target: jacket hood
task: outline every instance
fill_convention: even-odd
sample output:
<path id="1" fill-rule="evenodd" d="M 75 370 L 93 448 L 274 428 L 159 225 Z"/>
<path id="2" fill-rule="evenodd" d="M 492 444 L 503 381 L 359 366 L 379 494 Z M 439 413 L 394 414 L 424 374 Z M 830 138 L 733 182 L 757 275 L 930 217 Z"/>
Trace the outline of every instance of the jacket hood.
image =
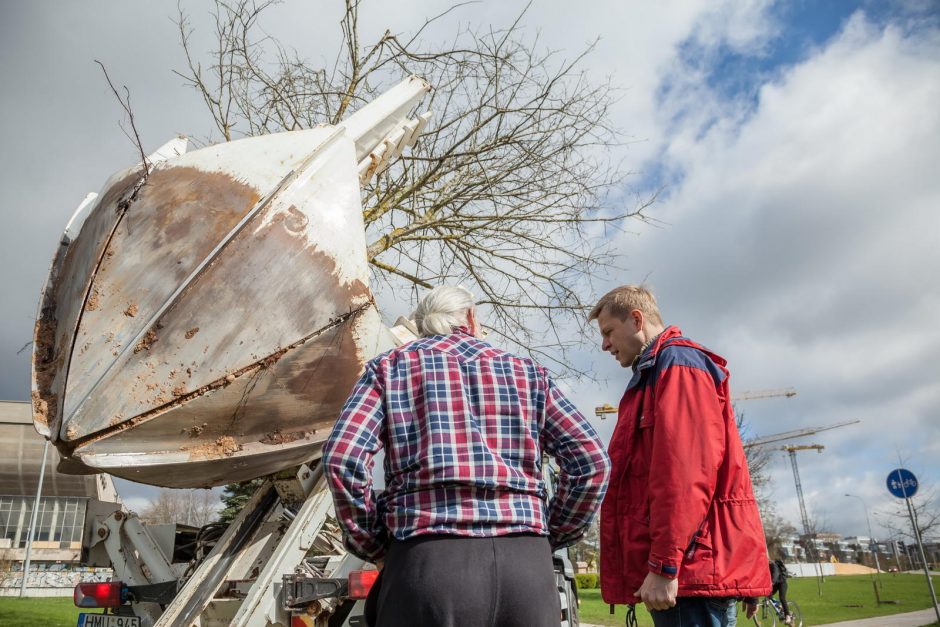
<path id="1" fill-rule="evenodd" d="M 710 358 L 715 364 L 725 369 L 728 361 L 718 354 L 703 346 L 683 336 L 681 329 L 677 326 L 671 325 L 664 329 L 641 355 L 634 369 L 641 370 L 655 365 L 657 357 L 666 346 L 687 346 L 700 351 Z"/>

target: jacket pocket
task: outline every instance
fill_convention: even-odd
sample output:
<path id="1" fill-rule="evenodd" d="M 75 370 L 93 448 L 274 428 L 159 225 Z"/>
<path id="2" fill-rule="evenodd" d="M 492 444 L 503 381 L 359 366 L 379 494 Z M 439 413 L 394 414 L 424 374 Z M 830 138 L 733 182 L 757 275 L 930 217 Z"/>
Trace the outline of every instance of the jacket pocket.
<path id="1" fill-rule="evenodd" d="M 711 540 L 707 533 L 707 530 L 703 529 L 691 541 L 683 557 L 680 577 L 683 585 L 694 586 L 712 586 L 716 580 L 716 566 L 714 552 Z"/>

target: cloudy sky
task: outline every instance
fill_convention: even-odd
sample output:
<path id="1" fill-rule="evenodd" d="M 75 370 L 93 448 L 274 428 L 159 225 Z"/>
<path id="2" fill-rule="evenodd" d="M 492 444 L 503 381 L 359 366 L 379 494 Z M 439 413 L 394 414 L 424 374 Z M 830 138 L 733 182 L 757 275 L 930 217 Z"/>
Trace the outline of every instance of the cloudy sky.
<path id="1" fill-rule="evenodd" d="M 862 506 L 844 493 L 862 496 L 874 512 L 891 504 L 883 480 L 900 458 L 925 484 L 940 485 L 940 170 L 940 17 L 936 2 L 689 1 L 592 3 L 590 11 L 573 12 L 571 2 L 535 0 L 524 19 L 525 33 L 571 56 L 599 37 L 595 52 L 584 63 L 593 77 L 611 76 L 624 90 L 613 119 L 632 139 L 622 155 L 635 173 L 626 194 L 663 189 L 651 213 L 657 225 L 632 224 L 617 242 L 625 271 L 607 279 L 606 286 L 648 280 L 657 291 L 666 320 L 728 357 L 735 391 L 794 386 L 797 397 L 742 402 L 752 433 L 759 435 L 856 419 L 862 423 L 802 440 L 827 447 L 822 454 L 801 453 L 800 468 L 808 506 L 829 527 L 844 534 L 866 533 Z M 104 61 L 115 81 L 128 86 L 145 149 L 152 150 L 179 133 L 205 138 L 211 124 L 195 94 L 171 70 L 184 67 L 174 23 L 174 2 L 0 2 L 0 137 L 0 175 L 7 200 L 0 209 L 0 263 L 4 292 L 0 305 L 0 399 L 25 400 L 29 392 L 29 350 L 16 354 L 30 339 L 39 291 L 60 233 L 78 202 L 116 170 L 135 162 L 134 148 L 117 125 L 122 115 L 93 60 Z M 341 2 L 289 2 L 270 11 L 264 28 L 318 63 L 332 55 Z M 385 31 L 409 32 L 438 10 L 433 2 L 365 3 L 361 20 L 365 38 Z M 612 360 L 589 345 L 581 357 L 594 365 L 598 380 L 571 384 L 572 396 L 589 415 L 597 404 L 618 401 L 626 376 Z M 465 24 L 506 24 L 523 5 L 485 1 L 455 12 L 440 32 Z M 784 453 L 775 454 L 772 493 L 782 515 L 799 525 L 793 479 Z M 210 24 L 206 2 L 187 2 L 197 48 L 207 47 Z M 139 503 L 149 492 L 122 482 L 124 491 Z M 614 425 L 609 419 L 595 423 L 606 438 Z"/>

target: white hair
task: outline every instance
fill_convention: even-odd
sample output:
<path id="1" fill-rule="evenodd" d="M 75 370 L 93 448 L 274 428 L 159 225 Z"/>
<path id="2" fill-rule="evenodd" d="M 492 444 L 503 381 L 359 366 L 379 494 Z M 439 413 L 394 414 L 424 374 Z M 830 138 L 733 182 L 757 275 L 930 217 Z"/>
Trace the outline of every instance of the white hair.
<path id="1" fill-rule="evenodd" d="M 452 333 L 454 329 L 467 325 L 467 314 L 474 306 L 473 295 L 463 287 L 443 285 L 433 289 L 419 303 L 413 315 L 415 323 L 421 336 L 444 335 Z"/>

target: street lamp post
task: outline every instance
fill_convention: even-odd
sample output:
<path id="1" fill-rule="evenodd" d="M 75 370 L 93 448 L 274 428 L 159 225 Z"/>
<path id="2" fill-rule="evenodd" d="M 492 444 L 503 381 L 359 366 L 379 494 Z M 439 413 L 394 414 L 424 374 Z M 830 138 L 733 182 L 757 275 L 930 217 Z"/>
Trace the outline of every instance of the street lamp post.
<path id="1" fill-rule="evenodd" d="M 855 498 L 861 501 L 865 512 L 869 535 L 869 548 L 874 557 L 876 569 L 878 576 L 879 587 L 882 587 L 880 576 L 880 565 L 878 555 L 877 546 L 873 536 L 868 507 L 866 502 L 859 496 L 846 493 L 845 496 Z"/>

